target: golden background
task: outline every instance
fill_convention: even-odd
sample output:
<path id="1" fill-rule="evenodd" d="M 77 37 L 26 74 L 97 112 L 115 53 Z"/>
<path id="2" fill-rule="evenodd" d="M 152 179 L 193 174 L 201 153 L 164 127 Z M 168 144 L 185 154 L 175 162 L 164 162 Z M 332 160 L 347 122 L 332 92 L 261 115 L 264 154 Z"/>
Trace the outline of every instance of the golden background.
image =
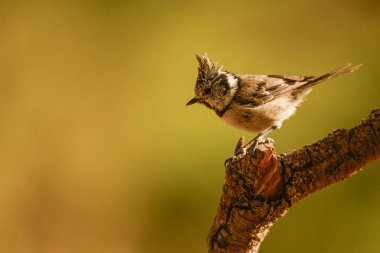
<path id="1" fill-rule="evenodd" d="M 224 180 L 224 160 L 231 155 L 239 136 L 254 137 L 223 124 L 209 109 L 199 105 L 185 108 L 185 103 L 192 97 L 197 71 L 194 52 L 207 52 L 211 59 L 225 65 L 225 69 L 241 74 L 286 74 L 319 75 L 349 62 L 365 64 L 359 71 L 330 81 L 315 88 L 296 115 L 270 136 L 275 139 L 278 153 L 295 149 L 324 137 L 334 129 L 354 126 L 374 108 L 380 105 L 379 53 L 380 25 L 380 6 L 378 1 L 329 1 L 325 0 L 305 1 L 100 1 L 0 1 L 0 252 L 46 252 L 169 253 L 206 252 L 206 236 L 215 214 Z M 380 163 L 376 161 L 355 177 L 312 195 L 292 208 L 288 214 L 273 227 L 262 246 L 261 252 L 380 252 Z"/>

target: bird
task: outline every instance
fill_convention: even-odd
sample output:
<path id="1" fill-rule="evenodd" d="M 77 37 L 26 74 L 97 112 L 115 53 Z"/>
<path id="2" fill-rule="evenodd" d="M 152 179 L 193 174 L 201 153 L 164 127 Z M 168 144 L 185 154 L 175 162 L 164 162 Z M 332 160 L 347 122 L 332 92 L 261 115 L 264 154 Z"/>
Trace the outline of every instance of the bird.
<path id="1" fill-rule="evenodd" d="M 195 87 L 195 95 L 186 105 L 190 105 L 198 103 L 203 105 L 214 111 L 220 119 L 231 126 L 244 131 L 258 134 L 253 139 L 244 146 L 238 148 L 232 158 L 237 159 L 238 157 L 246 154 L 248 149 L 254 151 L 258 144 L 263 141 L 266 136 L 274 130 L 280 128 L 285 120 L 292 116 L 305 97 L 310 93 L 314 85 L 347 73 L 351 73 L 360 68 L 362 64 L 354 64 L 348 63 L 341 67 L 320 76 L 266 75 L 239 75 L 229 71 L 223 70 L 223 66 L 218 66 L 217 62 L 212 63 L 206 53 L 202 56 L 196 53 L 196 58 L 198 62 L 198 74 Z"/>

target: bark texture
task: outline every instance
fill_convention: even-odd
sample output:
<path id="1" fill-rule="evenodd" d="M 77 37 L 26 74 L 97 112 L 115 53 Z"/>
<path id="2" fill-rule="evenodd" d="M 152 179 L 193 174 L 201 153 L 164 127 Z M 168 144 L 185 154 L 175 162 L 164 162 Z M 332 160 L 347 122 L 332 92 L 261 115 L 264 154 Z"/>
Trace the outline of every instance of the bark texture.
<path id="1" fill-rule="evenodd" d="M 275 221 L 285 215 L 289 207 L 313 192 L 354 175 L 370 162 L 380 158 L 380 109 L 376 109 L 357 126 L 349 130 L 339 129 L 330 134 L 326 138 L 295 151 L 277 155 L 272 142 L 261 143 L 251 156 L 250 152 L 237 160 L 226 163 L 226 181 L 223 188 L 219 207 L 208 237 L 209 253 L 256 253 L 262 241 Z"/>

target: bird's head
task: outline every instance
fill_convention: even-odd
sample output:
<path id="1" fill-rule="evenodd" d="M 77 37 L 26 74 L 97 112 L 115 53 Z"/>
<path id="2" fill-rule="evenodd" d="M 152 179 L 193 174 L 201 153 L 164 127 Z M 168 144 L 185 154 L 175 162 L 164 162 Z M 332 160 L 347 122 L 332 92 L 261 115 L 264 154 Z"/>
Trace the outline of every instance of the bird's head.
<path id="1" fill-rule="evenodd" d="M 222 66 L 218 68 L 217 63 L 211 63 L 206 53 L 202 57 L 197 54 L 196 55 L 199 64 L 198 69 L 198 75 L 195 88 L 195 97 L 190 100 L 187 104 L 188 105 L 196 103 L 200 103 L 205 105 L 209 108 L 214 110 L 218 114 L 225 110 L 225 109 L 230 103 L 238 87 L 238 81 L 237 77 L 233 74 L 222 70 Z"/>

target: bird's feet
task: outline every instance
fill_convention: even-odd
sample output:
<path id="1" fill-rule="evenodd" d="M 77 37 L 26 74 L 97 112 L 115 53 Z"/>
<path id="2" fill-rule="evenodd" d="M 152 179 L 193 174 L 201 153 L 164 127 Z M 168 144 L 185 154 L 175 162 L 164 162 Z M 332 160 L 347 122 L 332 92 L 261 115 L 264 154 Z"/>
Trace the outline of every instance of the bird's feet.
<path id="1" fill-rule="evenodd" d="M 225 168 L 231 161 L 235 161 L 239 158 L 245 155 L 247 151 L 244 146 L 244 140 L 245 140 L 244 136 L 242 137 L 240 137 L 235 148 L 235 151 L 234 156 L 231 157 L 224 161 Z"/>
<path id="2" fill-rule="evenodd" d="M 252 154 L 254 154 L 255 149 L 257 148 L 258 144 L 265 142 L 275 143 L 274 142 L 274 140 L 270 138 L 267 138 L 265 139 L 259 136 L 252 140 L 244 146 L 244 137 L 242 137 L 239 139 L 235 149 L 235 153 L 234 156 L 231 157 L 226 160 L 225 161 L 225 168 L 230 162 L 238 160 L 242 157 L 248 153 L 248 151 Z"/>
<path id="3" fill-rule="evenodd" d="M 230 157 L 231 158 L 226 159 L 224 163 L 225 167 L 227 167 L 229 163 L 234 162 L 232 161 L 236 161 L 243 157 L 247 153 L 247 149 L 245 149 L 244 147 L 240 149 L 236 152 L 235 152 L 234 156 Z"/>

